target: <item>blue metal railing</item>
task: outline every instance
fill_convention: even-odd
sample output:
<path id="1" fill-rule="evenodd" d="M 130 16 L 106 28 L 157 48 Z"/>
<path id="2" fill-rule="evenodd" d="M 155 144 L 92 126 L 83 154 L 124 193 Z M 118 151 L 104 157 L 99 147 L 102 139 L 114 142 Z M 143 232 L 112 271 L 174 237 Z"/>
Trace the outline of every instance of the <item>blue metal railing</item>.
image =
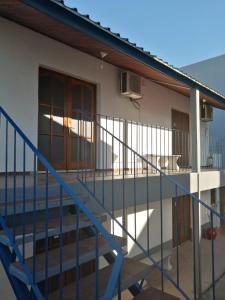
<path id="1" fill-rule="evenodd" d="M 78 179 L 86 190 L 90 193 L 93 198 L 101 206 L 111 219 L 111 231 L 115 234 L 115 226 L 119 227 L 123 235 L 127 236 L 141 251 L 161 273 L 161 289 L 165 291 L 165 280 L 172 284 L 177 292 L 185 299 L 196 299 L 202 294 L 201 287 L 202 282 L 199 278 L 201 254 L 200 253 L 202 234 L 198 231 L 199 223 L 196 223 L 196 217 L 199 212 L 199 207 L 209 215 L 209 219 L 206 223 L 208 231 L 208 238 L 210 238 L 210 231 L 215 231 L 213 220 L 217 218 L 220 223 L 225 221 L 225 218 L 213 208 L 195 195 L 182 185 L 135 151 L 111 132 L 101 125 L 98 117 L 91 117 L 86 114 L 81 115 L 81 119 L 76 121 L 82 121 L 86 133 L 89 126 L 93 127 L 93 139 L 84 134 L 81 138 L 77 133 L 77 138 L 82 140 L 82 149 L 80 153 L 89 151 L 89 157 L 80 156 L 78 159 L 82 162 L 82 166 L 78 175 Z M 193 279 L 191 288 L 187 283 L 181 280 L 181 271 L 182 262 L 181 255 L 180 216 L 180 203 L 184 195 L 189 197 L 184 198 L 185 203 L 190 203 L 189 214 L 193 213 L 190 217 L 192 235 L 189 239 L 192 246 L 188 257 L 191 257 L 192 270 L 190 269 L 190 275 Z M 169 224 L 165 223 L 165 217 L 168 213 L 165 204 L 165 198 L 172 198 L 172 204 L 175 212 L 174 223 L 175 237 L 172 248 L 172 254 L 175 253 L 175 264 L 176 276 L 173 276 L 165 267 L 165 245 L 167 241 L 165 235 L 165 229 Z M 152 250 L 155 245 L 151 245 L 151 238 L 152 226 L 149 214 L 149 209 L 153 200 L 159 202 L 159 214 L 158 218 L 160 226 L 160 241 L 158 242 L 160 249 L 160 259 L 158 262 Z M 214 239 L 211 235 L 211 240 L 207 242 L 207 246 L 211 243 L 211 249 L 208 253 L 208 258 L 205 263 L 210 270 L 211 274 L 211 281 L 205 289 L 212 289 L 212 299 L 216 300 L 216 284 L 215 263 L 215 244 Z M 139 205 L 146 205 L 146 233 L 142 234 L 141 242 L 137 233 L 141 225 L 137 222 Z M 128 217 L 127 210 L 132 210 L 129 214 L 134 216 L 132 221 L 129 225 L 127 219 Z M 120 163 L 116 164 L 117 158 L 115 154 L 115 149 L 120 152 Z M 149 176 L 154 168 L 159 180 L 156 180 L 157 176 Z M 128 155 L 133 162 L 128 164 L 127 159 Z M 220 236 L 217 238 L 224 238 Z"/>
<path id="2" fill-rule="evenodd" d="M 76 233 L 74 249 L 74 256 L 75 262 L 74 267 L 76 270 L 75 299 L 80 299 L 80 264 L 79 260 L 80 248 L 80 228 L 79 220 L 82 213 L 87 219 L 95 230 L 96 234 L 95 256 L 93 258 L 96 262 L 96 297 L 98 296 L 99 256 L 99 240 L 100 236 L 109 244 L 115 258 L 112 270 L 103 298 L 106 299 L 111 299 L 115 291 L 121 267 L 123 261 L 124 253 L 119 243 L 115 240 L 111 236 L 101 223 L 83 203 L 80 197 L 60 176 L 4 110 L 1 106 L 0 109 L 1 151 L 0 155 L 2 176 L 4 183 L 4 188 L 1 193 L 0 212 L 0 224 L 15 254 L 15 258 L 19 261 L 20 266 L 26 277 L 25 284 L 31 287 L 30 294 L 37 299 L 47 299 L 51 291 L 49 291 L 49 276 L 58 275 L 59 298 L 63 300 L 63 274 L 66 270 L 63 263 L 64 251 L 64 207 L 67 201 L 76 208 L 74 230 Z M 57 274 L 53 274 L 49 268 L 49 224 L 51 220 L 52 207 L 58 218 L 57 229 L 58 227 L 59 253 L 58 261 L 55 257 L 56 262 L 59 266 Z M 43 266 L 42 286 L 38 273 L 40 266 L 40 260 L 37 265 L 36 257 L 40 231 L 40 223 L 42 224 L 44 233 L 41 239 L 44 243 L 44 256 Z M 32 239 L 28 239 L 32 244 L 32 254 L 31 261 L 27 259 L 27 250 L 26 245 L 28 241 L 27 230 Z M 20 245 L 17 239 L 17 232 L 18 228 L 22 229 L 20 233 L 22 241 Z M 44 174 L 38 174 L 37 169 L 41 163 Z M 15 291 L 19 300 L 20 298 L 20 291 Z M 30 228 L 27 227 L 31 224 Z"/>

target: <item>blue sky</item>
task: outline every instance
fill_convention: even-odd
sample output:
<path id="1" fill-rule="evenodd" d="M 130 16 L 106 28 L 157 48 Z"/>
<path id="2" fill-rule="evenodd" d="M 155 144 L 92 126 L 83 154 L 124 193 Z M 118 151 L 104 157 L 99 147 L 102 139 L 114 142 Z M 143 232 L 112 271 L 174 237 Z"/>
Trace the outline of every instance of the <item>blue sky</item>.
<path id="1" fill-rule="evenodd" d="M 66 4 L 73 7 L 77 7 L 81 13 L 89 14 L 91 18 L 102 23 L 103 26 L 110 27 L 113 31 L 118 32 L 123 36 L 129 39 L 172 64 L 178 67 L 193 63 L 198 61 L 219 55 L 225 54 L 225 0 L 131 0 L 115 0 L 111 1 L 107 0 L 65 0 Z"/>

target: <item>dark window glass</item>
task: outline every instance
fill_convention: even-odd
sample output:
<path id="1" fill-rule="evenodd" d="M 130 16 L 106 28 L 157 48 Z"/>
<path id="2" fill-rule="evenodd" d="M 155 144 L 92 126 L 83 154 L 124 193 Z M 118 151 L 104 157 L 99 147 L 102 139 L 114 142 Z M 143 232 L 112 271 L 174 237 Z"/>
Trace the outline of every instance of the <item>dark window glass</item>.
<path id="1" fill-rule="evenodd" d="M 85 142 L 84 143 L 83 147 L 84 157 L 85 161 L 89 161 L 91 160 L 92 146 L 93 145 L 91 140 L 87 139 L 84 139 Z"/>
<path id="2" fill-rule="evenodd" d="M 90 113 L 92 110 L 92 90 L 85 86 L 83 88 L 83 109 L 86 113 Z"/>
<path id="3" fill-rule="evenodd" d="M 40 105 L 39 108 L 39 132 L 42 133 L 50 134 L 50 117 L 51 112 L 50 107 Z"/>
<path id="4" fill-rule="evenodd" d="M 52 78 L 53 85 L 52 89 L 53 97 L 53 106 L 58 106 L 56 107 L 64 108 L 64 81 L 60 79 L 56 78 Z"/>
<path id="5" fill-rule="evenodd" d="M 46 135 L 39 135 L 39 149 L 42 155 L 48 160 L 50 160 L 50 136 Z"/>
<path id="6" fill-rule="evenodd" d="M 72 138 L 71 141 L 71 160 L 74 161 L 80 161 L 81 159 L 81 154 L 80 143 L 80 139 L 76 138 Z"/>
<path id="7" fill-rule="evenodd" d="M 72 88 L 72 110 L 75 111 L 81 111 L 82 107 L 81 101 L 83 100 L 81 100 L 82 94 L 81 89 L 81 85 L 74 85 Z"/>
<path id="8" fill-rule="evenodd" d="M 57 163 L 61 163 L 63 161 L 64 155 L 64 137 L 53 136 L 52 139 L 52 160 Z"/>
<path id="9" fill-rule="evenodd" d="M 51 103 L 51 80 L 49 76 L 40 76 L 39 81 L 39 99 L 40 103 L 42 103 L 50 105 Z"/>
<path id="10" fill-rule="evenodd" d="M 53 111 L 52 122 L 53 134 L 58 135 L 63 135 L 64 131 L 63 132 L 64 126 L 64 111 L 60 109 L 56 108 L 54 108 Z"/>
<path id="11" fill-rule="evenodd" d="M 81 118 L 79 113 L 73 112 L 72 111 L 72 116 L 70 126 L 70 131 L 71 137 L 79 137 L 81 134 L 81 125 L 80 118 Z"/>

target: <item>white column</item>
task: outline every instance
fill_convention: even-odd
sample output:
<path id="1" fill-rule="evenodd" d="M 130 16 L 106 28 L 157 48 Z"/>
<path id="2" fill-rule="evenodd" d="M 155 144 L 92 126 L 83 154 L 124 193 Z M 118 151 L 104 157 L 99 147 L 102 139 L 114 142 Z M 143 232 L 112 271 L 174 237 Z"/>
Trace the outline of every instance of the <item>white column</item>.
<path id="1" fill-rule="evenodd" d="M 201 152 L 200 122 L 200 94 L 198 90 L 194 89 L 191 90 L 190 103 L 190 128 L 191 148 L 191 161 L 192 169 L 193 171 L 198 173 L 200 172 L 201 164 Z"/>
<path id="2" fill-rule="evenodd" d="M 192 171 L 197 173 L 197 181 L 198 191 L 195 195 L 198 199 L 202 198 L 199 185 L 199 173 L 201 170 L 201 143 L 200 112 L 200 95 L 199 90 L 193 89 L 192 88 L 190 98 L 190 127 L 191 157 L 191 161 Z M 197 297 L 201 297 L 201 257 L 200 250 L 201 228 L 201 206 L 198 202 L 193 202 L 193 207 L 195 218 L 192 217 L 192 229 L 194 229 L 192 233 L 195 238 L 195 248 L 193 246 L 193 252 L 195 250 L 195 278 Z M 194 244 L 194 237 L 192 241 Z"/>

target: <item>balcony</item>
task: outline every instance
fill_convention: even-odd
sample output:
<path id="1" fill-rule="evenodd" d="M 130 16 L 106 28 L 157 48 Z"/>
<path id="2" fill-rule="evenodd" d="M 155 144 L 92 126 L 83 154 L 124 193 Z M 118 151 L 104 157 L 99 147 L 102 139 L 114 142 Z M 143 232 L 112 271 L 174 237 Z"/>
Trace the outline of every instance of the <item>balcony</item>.
<path id="1" fill-rule="evenodd" d="M 76 114 L 69 127 L 69 131 L 73 141 L 76 141 L 73 147 L 73 155 L 76 161 L 76 169 L 81 170 L 82 168 L 99 171 L 99 175 L 104 170 L 106 176 L 114 173 L 115 177 L 123 174 L 126 176 L 132 175 L 135 171 L 138 176 L 146 174 L 151 175 L 158 175 L 157 169 L 169 174 L 192 173 L 191 160 L 191 136 L 189 131 L 183 131 L 156 125 L 152 125 L 125 119 L 97 114 L 94 116 L 89 116 L 83 112 L 79 111 Z M 208 129 L 202 128 L 201 133 L 201 167 L 202 171 L 211 170 L 223 170 L 225 163 L 224 152 L 225 140 L 209 136 Z M 140 159 L 140 156 L 150 162 L 154 167 L 147 166 L 143 159 Z M 139 155 L 133 156 L 131 149 Z M 125 152 L 123 148 L 123 143 L 127 145 Z"/>

